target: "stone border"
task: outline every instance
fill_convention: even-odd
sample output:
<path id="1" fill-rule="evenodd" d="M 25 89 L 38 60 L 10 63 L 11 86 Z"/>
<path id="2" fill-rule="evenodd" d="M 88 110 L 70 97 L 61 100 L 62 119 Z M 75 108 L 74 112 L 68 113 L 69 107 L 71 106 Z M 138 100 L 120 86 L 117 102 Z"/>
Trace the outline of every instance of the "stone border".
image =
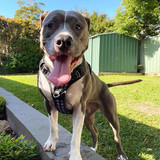
<path id="1" fill-rule="evenodd" d="M 61 126 L 59 124 L 59 140 L 57 144 L 57 146 L 56 153 L 48 152 L 44 152 L 42 147 L 47 139 L 49 134 L 49 122 L 47 117 L 38 111 L 28 105 L 9 92 L 5 90 L 2 88 L 0 88 L 0 95 L 2 95 L 5 97 L 7 104 L 6 106 L 7 118 L 8 121 L 10 126 L 13 130 L 16 133 L 20 136 L 21 134 L 25 135 L 25 138 L 29 140 L 33 140 L 38 142 L 38 149 L 42 158 L 42 160 L 68 160 L 68 153 L 70 149 L 70 144 L 71 136 L 72 134 Z M 105 160 L 105 159 L 95 152 L 91 150 L 87 145 L 81 144 L 81 152 L 83 160 Z"/>

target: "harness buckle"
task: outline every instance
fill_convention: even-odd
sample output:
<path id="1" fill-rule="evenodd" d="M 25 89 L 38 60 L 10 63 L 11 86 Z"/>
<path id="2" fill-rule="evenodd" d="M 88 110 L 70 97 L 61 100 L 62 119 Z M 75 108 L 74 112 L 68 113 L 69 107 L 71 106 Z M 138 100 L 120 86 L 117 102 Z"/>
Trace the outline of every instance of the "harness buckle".
<path id="1" fill-rule="evenodd" d="M 60 92 L 62 91 L 56 91 L 52 94 L 54 98 L 57 98 L 61 96 L 61 95 L 66 93 L 66 91 Z"/>
<path id="2" fill-rule="evenodd" d="M 59 87 L 54 87 L 54 91 L 52 95 L 53 95 L 54 98 L 57 98 L 61 96 L 61 95 L 66 93 L 66 86 L 65 86 L 61 88 Z"/>
<path id="3" fill-rule="evenodd" d="M 77 70 L 74 74 L 74 78 L 78 79 L 78 77 L 79 79 L 82 75 L 81 71 L 82 72 L 81 70 Z"/>

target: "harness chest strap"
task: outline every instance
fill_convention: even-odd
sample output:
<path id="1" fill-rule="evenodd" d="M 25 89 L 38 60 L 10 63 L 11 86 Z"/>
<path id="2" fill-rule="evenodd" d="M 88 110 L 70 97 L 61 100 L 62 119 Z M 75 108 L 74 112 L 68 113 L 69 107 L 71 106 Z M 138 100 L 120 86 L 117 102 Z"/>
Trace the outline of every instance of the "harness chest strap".
<path id="1" fill-rule="evenodd" d="M 67 89 L 75 82 L 84 76 L 86 72 L 85 65 L 85 61 L 83 57 L 83 62 L 77 67 L 75 68 L 71 74 L 71 80 L 66 84 L 62 86 L 55 86 L 48 80 L 47 76 L 49 75 L 50 71 L 48 67 L 46 65 L 43 59 L 40 62 L 40 63 L 39 67 L 42 72 L 46 77 L 50 85 L 51 90 L 52 98 L 55 104 L 56 109 L 61 113 L 68 114 L 72 114 L 73 112 L 73 110 L 69 110 L 66 108 L 65 101 L 65 97 Z M 91 68 L 89 64 L 87 65 L 89 65 L 90 72 L 91 74 Z"/>

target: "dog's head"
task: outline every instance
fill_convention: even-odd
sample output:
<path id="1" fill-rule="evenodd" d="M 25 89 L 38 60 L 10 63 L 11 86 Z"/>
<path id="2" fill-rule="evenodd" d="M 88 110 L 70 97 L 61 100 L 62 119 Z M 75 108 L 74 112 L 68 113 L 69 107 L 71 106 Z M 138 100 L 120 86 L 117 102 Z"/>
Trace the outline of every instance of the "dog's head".
<path id="1" fill-rule="evenodd" d="M 41 47 L 48 56 L 53 63 L 54 68 L 52 72 L 50 74 L 48 78 L 49 80 L 57 86 L 60 86 L 65 84 L 69 81 L 71 77 L 71 73 L 79 60 L 81 58 L 88 47 L 89 26 L 90 22 L 89 18 L 87 18 L 76 12 L 72 11 L 67 11 L 57 10 L 55 11 L 49 12 L 45 12 L 45 13 L 41 15 L 41 30 L 40 39 Z"/>

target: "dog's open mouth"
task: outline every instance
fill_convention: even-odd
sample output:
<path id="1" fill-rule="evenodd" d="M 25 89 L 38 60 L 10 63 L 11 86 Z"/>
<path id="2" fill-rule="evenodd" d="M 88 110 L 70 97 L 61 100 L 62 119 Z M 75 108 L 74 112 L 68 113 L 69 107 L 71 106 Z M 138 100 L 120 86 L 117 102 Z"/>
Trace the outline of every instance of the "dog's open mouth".
<path id="1" fill-rule="evenodd" d="M 48 75 L 48 79 L 56 86 L 61 86 L 68 83 L 70 81 L 71 77 L 71 72 L 75 63 L 77 63 L 77 61 L 78 61 L 80 57 L 78 57 L 74 58 L 66 55 L 62 55 L 55 57 L 56 58 L 50 57 L 50 58 L 53 63 L 54 63 L 54 67 L 50 74 Z"/>

